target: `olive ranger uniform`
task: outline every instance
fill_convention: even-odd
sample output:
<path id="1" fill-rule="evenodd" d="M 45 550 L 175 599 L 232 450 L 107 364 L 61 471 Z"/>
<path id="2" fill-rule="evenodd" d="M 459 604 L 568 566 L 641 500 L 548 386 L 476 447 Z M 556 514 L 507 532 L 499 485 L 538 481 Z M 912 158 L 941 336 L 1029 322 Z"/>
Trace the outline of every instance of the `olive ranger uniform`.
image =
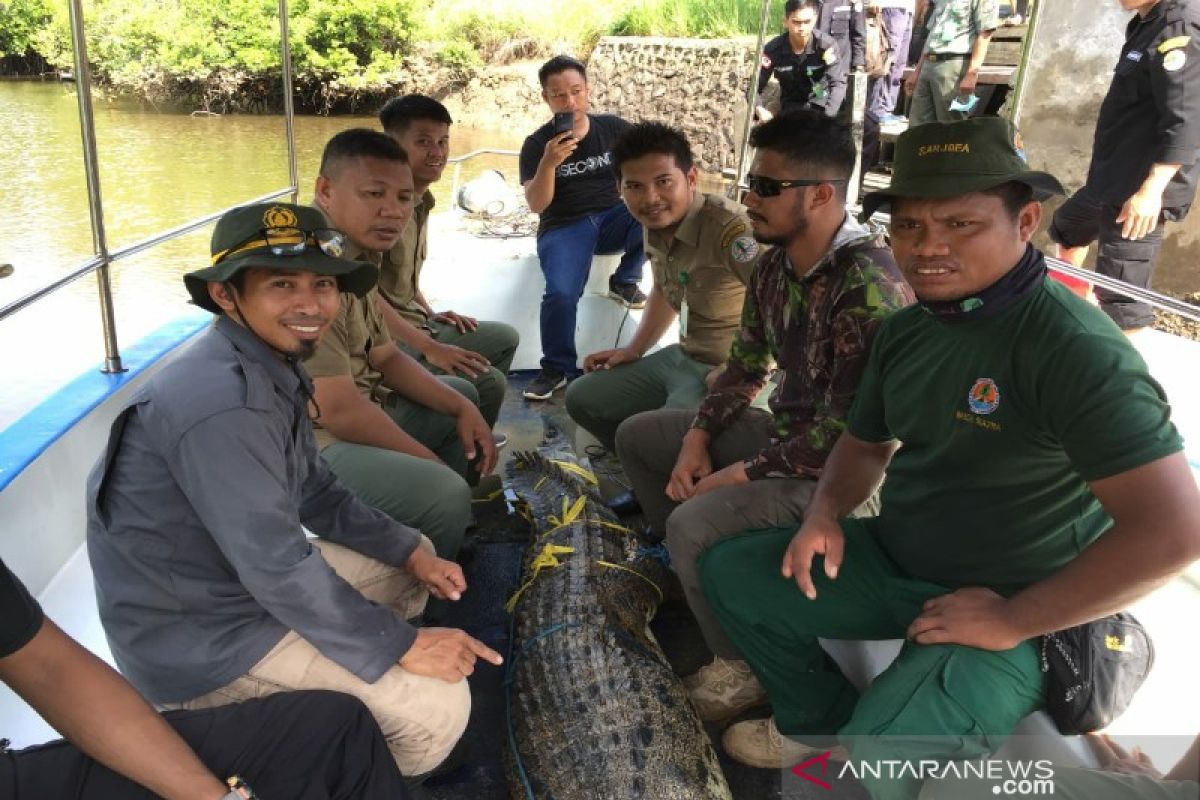
<path id="1" fill-rule="evenodd" d="M 996 0 L 938 0 L 927 14 L 927 36 L 909 112 L 910 127 L 935 121 L 950 122 L 967 118 L 967 112 L 950 110 L 950 105 L 958 94 L 958 87 L 970 63 L 972 53 L 979 36 L 1000 26 Z"/>
<path id="2" fill-rule="evenodd" d="M 669 238 L 647 229 L 644 233 L 645 250 L 651 262 L 654 285 L 680 317 L 680 342 L 633 362 L 587 374 L 568 385 L 565 406 L 573 419 L 612 449 L 617 426 L 625 419 L 639 412 L 660 408 L 697 408 L 707 391 L 705 379 L 714 367 L 724 363 L 738 328 L 746 286 L 763 249 L 754 239 L 741 206 L 720 196 L 696 193 L 689 211 Z M 765 404 L 766 392 L 759 393 Z"/>
<path id="3" fill-rule="evenodd" d="M 1163 239 L 1163 222 L 1183 220 L 1195 196 L 1200 148 L 1200 3 L 1183 0 L 1162 0 L 1143 17 L 1136 14 L 1128 24 L 1125 43 L 1097 120 L 1092 158 L 1086 184 L 1056 212 L 1050 231 L 1052 240 L 1067 247 L 1081 247 L 1099 239 L 1096 271 L 1141 287 L 1148 287 Z M 1160 223 L 1144 238 L 1134 241 L 1121 238 L 1122 224 L 1115 221 L 1126 201 L 1139 190 L 1154 164 L 1182 164 L 1163 193 Z M 1101 307 L 1123 328 L 1139 328 L 1153 323 L 1151 306 L 1097 288 Z"/>
<path id="4" fill-rule="evenodd" d="M 767 43 L 762 54 L 758 83 L 758 92 L 761 96 L 772 74 L 779 83 L 781 91 L 781 112 L 799 109 L 820 109 L 830 116 L 836 116 L 840 100 L 834 105 L 834 99 L 844 97 L 847 62 L 840 57 L 837 42 L 827 34 L 819 30 L 814 30 L 803 53 L 794 53 L 787 34 L 779 35 Z"/>

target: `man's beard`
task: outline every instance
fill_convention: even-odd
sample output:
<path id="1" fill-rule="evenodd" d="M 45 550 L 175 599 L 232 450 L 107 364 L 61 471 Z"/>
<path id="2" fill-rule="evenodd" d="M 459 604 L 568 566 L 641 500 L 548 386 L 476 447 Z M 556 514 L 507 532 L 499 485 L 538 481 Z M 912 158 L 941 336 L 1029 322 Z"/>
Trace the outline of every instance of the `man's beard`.
<path id="1" fill-rule="evenodd" d="M 805 215 L 795 219 L 793 228 L 785 234 L 769 235 L 754 232 L 753 236 L 756 241 L 761 244 L 781 247 L 785 247 L 795 240 L 800 238 L 805 235 L 809 227 L 809 221 Z"/>
<path id="2" fill-rule="evenodd" d="M 312 357 L 316 352 L 319 341 L 301 341 L 298 346 L 290 355 L 302 361 L 305 361 Z"/>

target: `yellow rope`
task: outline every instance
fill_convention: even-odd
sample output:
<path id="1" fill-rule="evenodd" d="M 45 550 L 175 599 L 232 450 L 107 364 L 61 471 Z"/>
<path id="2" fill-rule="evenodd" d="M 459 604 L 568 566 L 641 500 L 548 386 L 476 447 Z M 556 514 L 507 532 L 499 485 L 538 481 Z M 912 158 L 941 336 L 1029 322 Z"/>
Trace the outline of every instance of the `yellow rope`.
<path id="1" fill-rule="evenodd" d="M 482 498 L 474 498 L 470 501 L 473 503 L 484 503 L 493 501 L 504 494 L 503 489 L 499 489 Z"/>
<path id="2" fill-rule="evenodd" d="M 574 474 L 583 479 L 594 486 L 598 486 L 598 480 L 594 474 L 576 464 L 569 462 L 560 460 L 550 459 L 550 462 L 558 466 L 568 473 Z"/>
<path id="3" fill-rule="evenodd" d="M 662 591 L 656 583 L 646 576 L 638 571 L 624 565 L 599 560 L 595 563 L 605 567 L 622 570 L 635 575 L 647 582 L 654 588 L 659 597 L 660 604 L 665 599 Z"/>
<path id="4" fill-rule="evenodd" d="M 535 484 L 532 490 L 536 491 L 540 489 L 547 481 L 548 477 L 544 476 L 538 480 Z"/>
<path id="5" fill-rule="evenodd" d="M 551 569 L 560 566 L 562 562 L 558 558 L 558 556 L 574 553 L 576 548 L 551 544 L 547 544 L 531 564 L 531 574 L 529 578 L 510 598 L 506 604 L 506 610 L 511 613 L 525 590 L 529 588 L 543 569 Z"/>

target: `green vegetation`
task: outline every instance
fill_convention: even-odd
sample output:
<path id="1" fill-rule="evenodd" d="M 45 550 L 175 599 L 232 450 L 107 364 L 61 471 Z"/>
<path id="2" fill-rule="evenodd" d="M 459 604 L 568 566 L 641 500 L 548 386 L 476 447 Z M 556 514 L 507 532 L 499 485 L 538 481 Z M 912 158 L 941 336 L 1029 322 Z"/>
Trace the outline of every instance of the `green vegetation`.
<path id="1" fill-rule="evenodd" d="M 754 33 L 759 23 L 760 0 L 612 0 L 588 3 L 549 2 L 536 0 L 290 0 L 290 18 L 293 61 L 300 84 L 334 83 L 354 88 L 386 82 L 405 68 L 407 59 L 419 53 L 464 79 L 481 64 L 566 52 L 585 56 L 598 37 L 606 34 L 717 37 Z M 260 77 L 276 75 L 280 67 L 275 0 L 84 0 L 93 72 L 100 81 L 127 88 L 165 80 L 202 83 L 225 76 Z M 55 67 L 68 68 L 72 62 L 67 4 L 61 0 L 0 0 L 0 57 L 38 54 Z"/>

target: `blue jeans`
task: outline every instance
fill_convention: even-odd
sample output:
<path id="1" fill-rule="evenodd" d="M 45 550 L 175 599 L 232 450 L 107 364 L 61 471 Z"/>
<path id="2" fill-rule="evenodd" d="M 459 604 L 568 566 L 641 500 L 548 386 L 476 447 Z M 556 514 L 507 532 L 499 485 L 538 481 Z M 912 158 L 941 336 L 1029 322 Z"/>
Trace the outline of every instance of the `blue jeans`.
<path id="1" fill-rule="evenodd" d="M 575 344 L 577 305 L 586 285 L 594 255 L 624 253 L 610 283 L 617 284 L 636 284 L 640 282 L 645 259 L 642 227 L 629 213 L 623 201 L 604 211 L 587 215 L 567 225 L 552 229 L 538 238 L 537 251 L 546 286 L 541 304 L 540 327 L 543 354 L 541 366 L 570 375 L 577 371 L 577 355 Z"/>

